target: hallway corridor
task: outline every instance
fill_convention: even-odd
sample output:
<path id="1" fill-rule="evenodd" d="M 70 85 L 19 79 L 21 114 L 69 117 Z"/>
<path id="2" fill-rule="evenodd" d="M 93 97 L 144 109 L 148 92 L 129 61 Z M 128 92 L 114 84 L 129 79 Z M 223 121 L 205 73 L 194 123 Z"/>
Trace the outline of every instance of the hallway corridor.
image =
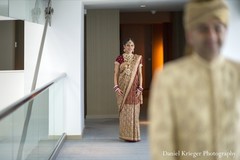
<path id="1" fill-rule="evenodd" d="M 125 142 L 118 139 L 118 119 L 92 119 L 90 120 L 86 120 L 85 123 L 86 127 L 83 136 L 82 140 L 66 140 L 63 146 L 58 155 L 57 160 L 150 160 L 149 147 L 147 135 L 147 122 L 142 119 L 140 123 L 141 131 L 141 142 Z"/>

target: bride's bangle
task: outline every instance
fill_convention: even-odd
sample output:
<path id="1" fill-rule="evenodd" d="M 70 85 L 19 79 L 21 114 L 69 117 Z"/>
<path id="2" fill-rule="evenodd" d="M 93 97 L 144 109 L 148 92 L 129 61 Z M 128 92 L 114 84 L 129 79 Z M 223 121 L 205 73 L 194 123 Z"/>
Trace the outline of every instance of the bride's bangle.
<path id="1" fill-rule="evenodd" d="M 119 89 L 119 86 L 117 85 L 116 84 L 113 88 L 116 93 Z"/>
<path id="2" fill-rule="evenodd" d="M 143 90 L 143 88 L 142 87 L 138 87 L 137 90 L 139 90 L 141 93 Z"/>

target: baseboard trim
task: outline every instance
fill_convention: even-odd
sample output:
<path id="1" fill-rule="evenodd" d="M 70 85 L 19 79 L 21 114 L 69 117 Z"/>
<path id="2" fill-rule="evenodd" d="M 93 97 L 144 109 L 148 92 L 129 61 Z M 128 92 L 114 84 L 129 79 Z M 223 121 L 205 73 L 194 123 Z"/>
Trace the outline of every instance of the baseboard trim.
<path id="1" fill-rule="evenodd" d="M 66 139 L 69 140 L 81 140 L 82 139 L 82 135 L 67 135 Z"/>
<path id="2" fill-rule="evenodd" d="M 86 119 L 98 119 L 111 118 L 118 118 L 118 115 L 116 114 L 112 115 L 88 115 L 87 114 Z"/>

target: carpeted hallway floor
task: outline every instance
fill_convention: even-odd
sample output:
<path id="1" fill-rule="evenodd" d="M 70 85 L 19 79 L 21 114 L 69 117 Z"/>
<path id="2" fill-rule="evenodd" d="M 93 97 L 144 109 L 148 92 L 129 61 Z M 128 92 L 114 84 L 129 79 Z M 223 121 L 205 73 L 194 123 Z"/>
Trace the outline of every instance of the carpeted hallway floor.
<path id="1" fill-rule="evenodd" d="M 150 160 L 148 139 L 147 134 L 147 127 L 148 123 L 141 117 L 141 142 L 126 142 L 118 139 L 118 119 L 96 119 L 86 120 L 85 123 L 86 127 L 83 136 L 82 140 L 66 140 L 56 160 Z"/>
<path id="2" fill-rule="evenodd" d="M 118 119 L 85 119 L 85 129 L 83 134 L 83 138 L 80 140 L 66 140 L 63 146 L 58 155 L 57 160 L 150 160 L 149 146 L 148 139 L 147 129 L 148 125 L 147 117 L 148 113 L 147 114 L 148 106 L 148 90 L 144 90 L 144 102 L 141 108 L 140 116 L 140 120 L 141 142 L 127 142 L 123 141 L 118 138 L 119 134 L 118 125 Z"/>

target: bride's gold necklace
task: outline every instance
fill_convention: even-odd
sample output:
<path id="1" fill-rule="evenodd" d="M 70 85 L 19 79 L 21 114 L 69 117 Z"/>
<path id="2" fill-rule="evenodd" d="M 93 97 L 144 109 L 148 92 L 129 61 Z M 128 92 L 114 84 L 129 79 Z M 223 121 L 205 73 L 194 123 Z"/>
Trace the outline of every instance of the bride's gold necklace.
<path id="1" fill-rule="evenodd" d="M 125 63 L 126 61 L 125 72 L 128 76 L 129 75 L 131 74 L 131 63 L 133 60 L 134 54 L 130 53 L 131 54 L 124 53 L 123 56 Z"/>
<path id="2" fill-rule="evenodd" d="M 131 53 L 128 54 L 126 53 L 123 54 L 124 61 L 128 62 L 132 60 L 134 55 Z"/>

